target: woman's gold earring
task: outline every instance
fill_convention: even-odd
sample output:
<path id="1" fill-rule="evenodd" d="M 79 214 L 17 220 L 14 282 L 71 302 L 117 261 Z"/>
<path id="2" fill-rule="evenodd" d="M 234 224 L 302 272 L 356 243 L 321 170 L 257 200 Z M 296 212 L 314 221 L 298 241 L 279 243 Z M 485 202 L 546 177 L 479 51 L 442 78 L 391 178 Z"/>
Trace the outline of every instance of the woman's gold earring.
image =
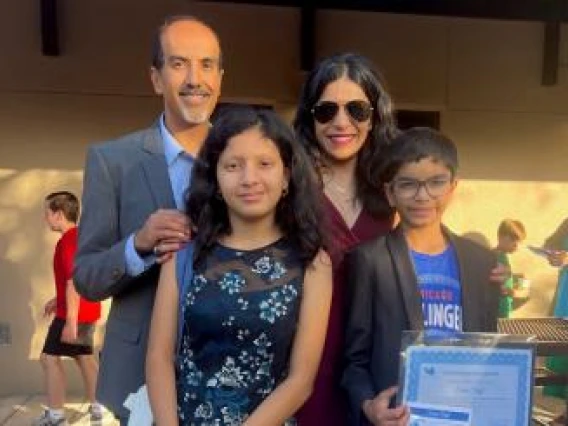
<path id="1" fill-rule="evenodd" d="M 282 196 L 284 197 L 288 195 L 288 187 L 284 187 L 282 191 Z"/>

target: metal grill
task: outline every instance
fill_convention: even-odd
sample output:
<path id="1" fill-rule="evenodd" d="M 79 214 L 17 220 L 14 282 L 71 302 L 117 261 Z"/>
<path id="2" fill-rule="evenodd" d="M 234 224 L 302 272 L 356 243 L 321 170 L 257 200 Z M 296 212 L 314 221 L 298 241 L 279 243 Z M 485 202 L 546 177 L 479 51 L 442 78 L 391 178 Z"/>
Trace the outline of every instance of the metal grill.
<path id="1" fill-rule="evenodd" d="M 568 342 L 568 321 L 561 318 L 524 318 L 520 319 L 499 319 L 498 328 L 501 333 L 517 335 L 535 335 L 540 342 Z"/>

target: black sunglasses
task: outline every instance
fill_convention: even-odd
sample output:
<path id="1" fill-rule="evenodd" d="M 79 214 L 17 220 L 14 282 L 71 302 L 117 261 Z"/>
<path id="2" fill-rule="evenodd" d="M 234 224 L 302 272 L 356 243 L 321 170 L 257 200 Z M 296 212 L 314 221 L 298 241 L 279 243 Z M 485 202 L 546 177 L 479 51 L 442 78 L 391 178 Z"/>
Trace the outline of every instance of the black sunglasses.
<path id="1" fill-rule="evenodd" d="M 372 114 L 373 108 L 368 102 L 361 100 L 352 100 L 343 105 L 347 113 L 350 117 L 358 122 L 363 122 L 369 120 Z M 341 105 L 335 102 L 329 101 L 322 101 L 315 105 L 311 110 L 315 120 L 321 124 L 325 124 L 331 121 L 337 114 Z"/>

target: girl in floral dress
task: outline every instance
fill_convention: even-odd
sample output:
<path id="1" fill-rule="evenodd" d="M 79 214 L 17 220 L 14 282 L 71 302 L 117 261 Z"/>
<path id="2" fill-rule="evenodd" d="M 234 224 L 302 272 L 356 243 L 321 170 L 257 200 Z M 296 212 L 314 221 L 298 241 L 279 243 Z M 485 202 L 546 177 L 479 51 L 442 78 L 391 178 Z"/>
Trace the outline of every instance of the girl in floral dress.
<path id="1" fill-rule="evenodd" d="M 175 257 L 163 265 L 154 307 L 147 360 L 147 379 L 151 406 L 157 425 L 256 425 L 263 426 L 291 424 L 293 414 L 310 395 L 323 347 L 331 300 L 331 261 L 323 249 L 317 180 L 306 156 L 295 140 L 292 131 L 271 112 L 240 108 L 226 111 L 214 125 L 194 165 L 187 210 L 198 232 L 193 244 L 193 272 L 190 282 L 178 282 Z M 179 345 L 177 350 L 178 312 L 182 312 Z M 179 287 L 188 289 L 179 293 Z"/>

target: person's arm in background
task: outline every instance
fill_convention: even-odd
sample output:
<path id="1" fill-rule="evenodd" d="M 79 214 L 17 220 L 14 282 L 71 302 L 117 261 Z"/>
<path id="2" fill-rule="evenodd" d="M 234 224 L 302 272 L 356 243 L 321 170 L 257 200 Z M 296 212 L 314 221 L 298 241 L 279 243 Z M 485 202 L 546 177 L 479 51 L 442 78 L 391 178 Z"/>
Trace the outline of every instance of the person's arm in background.
<path id="1" fill-rule="evenodd" d="M 77 340 L 78 334 L 78 326 L 79 300 L 79 295 L 76 290 L 72 280 L 68 280 L 66 286 L 66 309 L 67 313 L 66 318 L 65 325 L 62 331 L 61 338 L 61 342 L 73 343 Z"/>
<path id="2" fill-rule="evenodd" d="M 500 287 L 495 285 L 496 283 L 492 278 L 492 274 L 495 269 L 494 265 L 499 262 L 496 253 L 490 250 L 483 258 L 479 256 L 479 265 L 485 265 L 480 269 L 483 271 L 489 271 L 490 276 L 488 281 L 486 277 L 487 272 L 481 273 L 486 276 L 479 276 L 478 279 L 483 279 L 486 284 L 485 293 L 485 301 L 480 309 L 485 313 L 485 323 L 482 332 L 497 332 L 498 319 L 499 313 L 499 303 L 500 298 L 503 294 L 504 283 L 508 278 L 507 276 Z M 510 267 L 506 264 L 506 268 L 510 271 Z"/>
<path id="3" fill-rule="evenodd" d="M 568 217 L 545 242 L 544 247 L 549 250 L 547 258 L 551 266 L 558 267 L 563 267 L 568 265 L 568 255 L 567 248 L 564 241 L 568 240 Z"/>
<path id="4" fill-rule="evenodd" d="M 74 234 L 68 233 L 61 238 L 60 242 L 56 248 L 55 256 L 59 259 L 58 263 L 62 269 L 61 273 L 63 274 L 66 281 L 65 293 L 66 311 L 66 315 L 65 324 L 61 336 L 61 341 L 67 343 L 73 343 L 77 340 L 78 330 L 78 322 L 79 306 L 80 300 L 72 279 L 74 260 L 77 249 L 77 241 Z"/>
<path id="5" fill-rule="evenodd" d="M 332 294 L 332 278 L 331 261 L 328 255 L 322 251 L 316 257 L 311 266 L 306 269 L 303 287 L 303 298 L 301 304 L 299 320 L 290 358 L 290 363 L 288 375 L 264 401 L 259 405 L 245 422 L 243 426 L 280 426 L 300 408 L 310 395 L 317 372 L 323 349 L 326 334 Z"/>
<path id="6" fill-rule="evenodd" d="M 51 315 L 55 314 L 57 305 L 57 299 L 58 298 L 54 297 L 48 301 L 44 306 L 44 317 L 47 317 Z"/>
<path id="7" fill-rule="evenodd" d="M 178 322 L 179 301 L 175 267 L 176 261 L 175 254 L 172 259 L 163 264 L 158 285 L 152 316 L 146 360 L 146 378 L 150 403 L 156 426 L 178 426 L 176 387 L 175 383 L 174 360 Z"/>
<path id="8" fill-rule="evenodd" d="M 547 254 L 547 259 L 550 265 L 556 267 L 561 268 L 568 265 L 568 252 L 564 250 L 552 250 Z"/>
<path id="9" fill-rule="evenodd" d="M 104 154 L 100 148 L 96 146 L 90 148 L 87 154 L 84 178 L 83 203 L 83 211 L 79 227 L 79 245 L 75 263 L 74 280 L 78 292 L 89 300 L 100 301 L 124 291 L 135 277 L 143 273 L 156 261 L 163 262 L 171 256 L 172 247 L 178 248 L 181 244 L 189 239 L 189 223 L 186 216 L 176 210 L 158 210 L 148 218 L 143 227 L 134 234 L 121 238 L 119 227 L 120 223 L 119 200 L 117 176 L 113 176 Z M 151 254 L 154 247 L 158 246 L 161 240 L 166 240 L 159 249 L 161 254 L 157 259 L 152 258 L 148 261 L 143 261 L 142 256 Z"/>
<path id="10" fill-rule="evenodd" d="M 497 259 L 495 259 L 495 263 L 490 272 L 489 281 L 495 285 L 499 285 L 502 291 L 504 289 L 504 285 L 506 281 L 510 278 L 512 274 L 510 266 L 497 262 Z"/>

